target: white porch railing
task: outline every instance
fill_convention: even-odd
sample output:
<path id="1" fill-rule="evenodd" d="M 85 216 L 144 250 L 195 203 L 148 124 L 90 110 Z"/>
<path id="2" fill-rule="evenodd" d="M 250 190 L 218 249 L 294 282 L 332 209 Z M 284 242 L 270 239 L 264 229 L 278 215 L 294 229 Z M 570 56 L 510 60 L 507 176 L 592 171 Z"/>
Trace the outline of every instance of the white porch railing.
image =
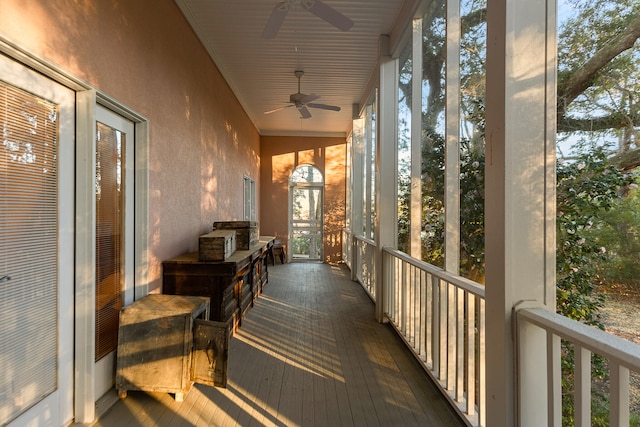
<path id="1" fill-rule="evenodd" d="M 383 248 L 383 281 L 385 314 L 417 358 L 470 426 L 486 426 L 485 363 L 485 320 L 484 287 L 464 278 L 450 274 L 440 269 L 393 249 Z"/>
<path id="2" fill-rule="evenodd" d="M 352 265 L 352 234 L 348 229 L 344 228 L 342 230 L 342 259 L 346 266 L 353 272 Z"/>
<path id="3" fill-rule="evenodd" d="M 516 312 L 516 320 L 518 327 L 518 344 L 520 348 L 527 343 L 522 342 L 528 335 L 524 329 L 532 325 L 544 331 L 546 338 L 546 360 L 548 360 L 546 382 L 548 392 L 547 405 L 547 425 L 560 427 L 562 423 L 562 400 L 560 363 L 561 349 L 561 340 L 566 340 L 573 345 L 575 365 L 574 370 L 574 404 L 575 426 L 591 426 L 591 386 L 592 382 L 591 369 L 591 354 L 598 354 L 608 361 L 610 375 L 609 386 L 609 398 L 610 410 L 609 425 L 613 427 L 629 427 L 630 371 L 640 372 L 640 345 L 631 342 L 542 308 L 522 308 Z M 521 390 L 533 386 L 524 383 L 526 376 L 520 374 Z M 527 366 L 520 366 L 520 371 L 526 370 Z M 521 356 L 519 363 L 526 363 Z"/>
<path id="4" fill-rule="evenodd" d="M 382 248 L 382 274 L 375 272 L 375 242 L 353 235 L 343 230 L 343 254 L 352 255 L 345 259 L 353 274 L 375 301 L 375 277 L 382 281 L 384 312 L 392 325 L 453 406 L 470 426 L 486 426 L 485 325 L 485 290 L 483 286 L 418 260 L 391 248 Z M 629 426 L 630 371 L 640 372 L 640 345 L 631 342 L 541 308 L 516 308 L 515 317 L 518 347 L 516 365 L 519 369 L 518 382 L 518 400 L 520 416 L 535 414 L 524 425 L 562 426 L 561 353 L 561 339 L 572 343 L 575 354 L 574 412 L 576 426 L 591 426 L 591 354 L 597 354 L 607 359 L 610 372 L 610 426 Z M 537 371 L 541 358 L 527 357 L 527 348 L 542 342 L 537 338 L 530 342 L 532 336 L 531 328 L 544 336 L 542 340 L 545 354 L 546 378 L 534 378 L 535 384 L 526 384 L 532 377 L 523 373 Z M 533 407 L 526 395 L 526 388 L 537 395 L 547 396 L 546 408 Z"/>
<path id="5" fill-rule="evenodd" d="M 355 277 L 360 283 L 373 301 L 376 301 L 376 290 L 375 286 L 376 280 L 376 270 L 375 272 L 377 246 L 375 242 L 360 236 L 353 236 L 352 243 L 352 263 L 351 272 L 355 273 Z"/>

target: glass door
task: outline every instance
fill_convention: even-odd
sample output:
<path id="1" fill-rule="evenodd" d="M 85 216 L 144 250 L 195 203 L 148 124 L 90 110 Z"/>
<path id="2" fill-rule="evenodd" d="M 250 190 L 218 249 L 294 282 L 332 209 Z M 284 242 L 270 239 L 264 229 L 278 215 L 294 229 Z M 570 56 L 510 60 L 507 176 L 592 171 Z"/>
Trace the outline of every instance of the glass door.
<path id="1" fill-rule="evenodd" d="M 73 420 L 73 357 L 74 209 L 74 137 L 75 97 L 72 91 L 57 84 L 0 54 L 0 126 L 3 132 L 0 147 L 0 308 L 0 426 L 16 421 L 16 425 L 40 425 L 46 420 L 46 425 L 67 425 Z"/>
<path id="2" fill-rule="evenodd" d="M 290 224 L 289 253 L 292 261 L 321 261 L 323 256 L 323 190 L 322 175 L 318 169 L 310 165 L 305 165 L 297 168 L 292 175 L 290 191 Z"/>
<path id="3" fill-rule="evenodd" d="M 134 220 L 133 209 L 133 170 L 134 124 L 130 121 L 99 105 L 96 110 L 95 195 L 96 216 L 95 301 L 95 356 L 96 368 L 95 397 L 99 398 L 114 385 L 115 371 L 115 352 L 117 345 L 119 311 L 122 307 L 132 303 L 134 298 L 133 287 L 134 244 L 133 237 Z"/>

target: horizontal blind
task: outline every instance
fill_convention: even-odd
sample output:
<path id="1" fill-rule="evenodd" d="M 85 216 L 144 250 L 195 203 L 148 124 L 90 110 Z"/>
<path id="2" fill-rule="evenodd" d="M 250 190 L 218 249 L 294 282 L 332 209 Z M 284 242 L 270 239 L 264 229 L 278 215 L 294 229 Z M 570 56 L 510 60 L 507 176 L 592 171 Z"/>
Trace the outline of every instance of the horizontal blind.
<path id="1" fill-rule="evenodd" d="M 57 279 L 57 172 L 56 161 L 58 128 L 57 117 L 57 106 L 0 81 L 0 126 L 2 130 L 2 143 L 0 147 L 0 277 L 9 276 L 0 282 L 0 403 L 0 425 L 4 425 L 57 389 L 57 296 L 58 292 Z"/>
<path id="2" fill-rule="evenodd" d="M 96 361 L 117 348 L 118 319 L 119 313 L 122 304 L 122 223 L 123 219 L 122 162 L 122 153 L 125 135 L 121 132 L 98 121 L 96 139 L 96 342 L 95 353 Z"/>

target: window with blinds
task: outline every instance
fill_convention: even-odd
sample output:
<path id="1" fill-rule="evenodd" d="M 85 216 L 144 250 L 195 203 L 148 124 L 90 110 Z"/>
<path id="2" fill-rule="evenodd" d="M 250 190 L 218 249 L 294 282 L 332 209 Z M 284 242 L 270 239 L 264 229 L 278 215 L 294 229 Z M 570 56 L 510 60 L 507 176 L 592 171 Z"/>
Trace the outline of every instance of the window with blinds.
<path id="1" fill-rule="evenodd" d="M 96 150 L 96 337 L 95 357 L 97 361 L 117 348 L 118 320 L 119 312 L 122 306 L 123 292 L 123 215 L 123 152 L 125 141 L 125 134 L 97 121 Z"/>
<path id="2" fill-rule="evenodd" d="M 0 129 L 2 137 L 0 148 L 0 279 L 0 425 L 4 425 L 57 389 L 58 286 L 57 281 L 57 247 L 58 237 L 57 214 L 57 162 L 58 109 L 56 105 L 0 81 Z"/>

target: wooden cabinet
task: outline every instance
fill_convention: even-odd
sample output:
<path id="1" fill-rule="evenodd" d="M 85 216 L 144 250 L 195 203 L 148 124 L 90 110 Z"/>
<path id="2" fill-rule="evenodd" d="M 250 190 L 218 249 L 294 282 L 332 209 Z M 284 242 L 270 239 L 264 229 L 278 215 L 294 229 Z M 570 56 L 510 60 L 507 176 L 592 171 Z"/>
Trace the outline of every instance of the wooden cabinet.
<path id="1" fill-rule="evenodd" d="M 153 294 L 145 297 L 124 308 L 120 312 L 116 377 L 116 388 L 121 398 L 125 398 L 129 390 L 155 391 L 174 393 L 176 401 L 182 401 L 195 382 L 209 385 L 226 386 L 226 375 L 230 329 L 226 323 L 208 321 L 209 307 L 209 298 L 196 296 L 160 295 Z"/>
<path id="2" fill-rule="evenodd" d="M 238 250 L 224 261 L 200 261 L 197 253 L 185 254 L 163 262 L 163 293 L 175 295 L 186 295 L 205 296 L 210 298 L 209 320 L 227 323 L 233 331 L 241 324 L 242 317 L 253 304 L 253 300 L 257 297 L 268 280 L 267 267 L 267 259 L 273 243 L 273 237 L 261 237 L 259 241 L 248 250 Z"/>

